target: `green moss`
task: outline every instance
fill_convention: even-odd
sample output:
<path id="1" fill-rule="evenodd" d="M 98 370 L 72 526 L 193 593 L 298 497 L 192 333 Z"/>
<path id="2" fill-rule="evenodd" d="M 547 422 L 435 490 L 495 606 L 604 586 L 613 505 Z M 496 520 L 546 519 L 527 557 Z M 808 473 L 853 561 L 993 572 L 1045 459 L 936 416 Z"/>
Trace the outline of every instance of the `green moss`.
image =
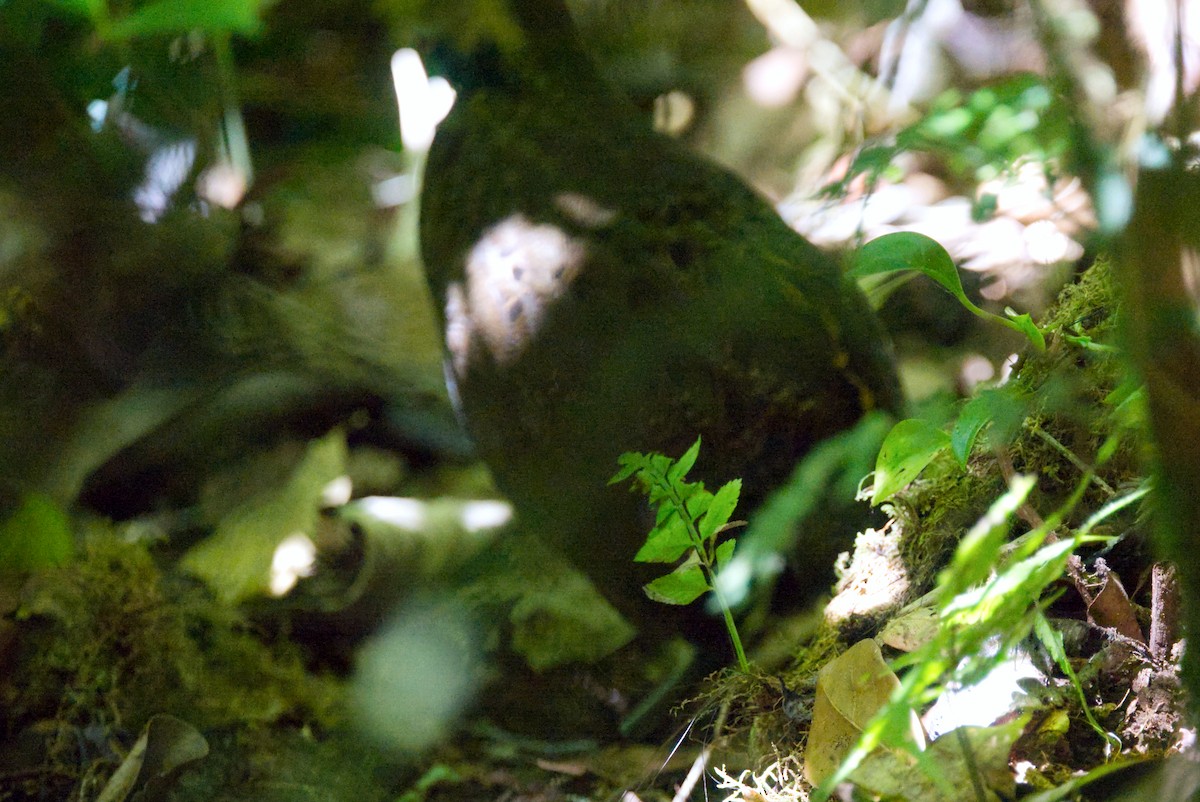
<path id="1" fill-rule="evenodd" d="M 317 799 L 329 802 L 373 802 L 396 797 L 389 789 L 399 784 L 398 770 L 371 747 L 341 732 L 317 739 L 299 730 L 278 728 L 270 731 L 259 729 L 226 730 L 209 736 L 210 754 L 183 774 L 169 797 L 170 802 L 306 802 Z"/>
<path id="2" fill-rule="evenodd" d="M 83 555 L 77 562 L 35 574 L 25 586 L 18 614 L 17 646 L 6 674 L 0 679 L 1 737 L 11 738 L 37 722 L 54 722 L 59 728 L 99 728 L 111 736 L 138 731 L 154 713 L 171 713 L 201 728 L 269 724 L 286 718 L 325 724 L 334 724 L 340 690 L 332 680 L 307 673 L 294 646 L 262 642 L 233 610 L 215 603 L 193 583 L 164 575 L 143 546 L 125 543 L 105 526 L 86 537 Z"/>
<path id="3" fill-rule="evenodd" d="M 1043 325 L 1050 333 L 1045 352 L 1028 349 L 1016 365 L 1007 390 L 1024 401 L 1027 416 L 1012 433 L 992 431 L 984 435 L 989 447 L 977 446 L 965 472 L 948 454 L 938 458 L 913 485 L 898 495 L 893 506 L 906 534 L 900 549 L 909 572 L 913 596 L 926 591 L 962 535 L 1000 494 L 1012 473 L 1036 475 L 1038 485 L 1028 504 L 1029 509 L 1046 514 L 1063 502 L 1083 475 L 1082 466 L 1093 466 L 1102 443 L 1122 425 L 1108 399 L 1123 378 L 1123 364 L 1110 345 L 1115 338 L 1117 310 L 1107 261 L 1101 260 L 1063 290 Z M 1132 437 L 1124 436 L 1118 450 L 1098 471 L 1070 522 L 1077 523 L 1111 498 L 1113 489 L 1140 478 L 1137 449 Z"/>

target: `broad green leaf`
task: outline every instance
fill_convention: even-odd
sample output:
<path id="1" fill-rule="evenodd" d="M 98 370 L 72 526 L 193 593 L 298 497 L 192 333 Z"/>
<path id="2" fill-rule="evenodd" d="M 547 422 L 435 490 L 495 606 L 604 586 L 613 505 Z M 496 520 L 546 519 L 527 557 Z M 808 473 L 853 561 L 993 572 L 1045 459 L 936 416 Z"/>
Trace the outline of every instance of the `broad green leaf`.
<path id="1" fill-rule="evenodd" d="M 671 509 L 668 516 L 648 534 L 645 542 L 633 558 L 637 562 L 671 563 L 679 559 L 694 544 L 683 521 L 676 510 Z"/>
<path id="2" fill-rule="evenodd" d="M 693 524 L 708 512 L 714 498 L 712 494 L 703 489 L 701 483 L 687 488 L 690 492 L 686 498 L 684 504 L 689 519 Z"/>
<path id="3" fill-rule="evenodd" d="M 848 273 L 853 279 L 905 270 L 915 270 L 931 278 L 950 293 L 967 309 L 978 317 L 995 322 L 1022 333 L 1041 351 L 1045 348 L 1044 336 L 1028 315 L 1018 315 L 1010 310 L 1007 317 L 1000 317 L 981 309 L 966 296 L 954 261 L 944 247 L 928 236 L 914 232 L 894 232 L 877 238 L 863 245 L 853 257 L 853 267 Z"/>
<path id="4" fill-rule="evenodd" d="M 48 497 L 41 494 L 32 494 L 27 496 L 13 514 L 0 525 L 0 573 L 15 571 L 27 571 L 62 565 L 71 559 L 75 545 L 70 520 L 64 511 Z"/>
<path id="5" fill-rule="evenodd" d="M 1122 232 L 1132 215 L 1134 194 L 1129 182 L 1119 167 L 1115 165 L 1116 160 L 1110 159 L 1107 163 L 1102 165 L 1093 194 L 1099 227 L 1099 233 L 1106 236 L 1114 236 Z"/>
<path id="6" fill-rule="evenodd" d="M 160 35 L 175 35 L 197 30 L 212 34 L 227 33 L 250 34 L 257 32 L 261 26 L 260 11 L 265 4 L 262 0 L 158 0 L 142 6 L 132 13 L 113 22 L 103 34 L 106 39 L 113 41 Z"/>
<path id="7" fill-rule="evenodd" d="M 982 391 L 963 406 L 951 435 L 951 451 L 964 468 L 978 435 L 987 424 L 994 424 L 989 436 L 993 445 L 1004 444 L 1024 415 L 1028 401 L 1007 386 Z"/>
<path id="8" fill-rule="evenodd" d="M 736 538 L 730 538 L 719 545 L 716 550 L 715 555 L 715 563 L 718 571 L 724 569 L 733 555 L 736 544 Z"/>
<path id="9" fill-rule="evenodd" d="M 676 605 L 684 605 L 689 604 L 710 589 L 701 567 L 697 564 L 690 563 L 645 585 L 643 590 L 650 599 L 662 603 Z"/>
<path id="10" fill-rule="evenodd" d="M 666 472 L 666 478 L 668 482 L 673 485 L 681 481 L 692 468 L 697 459 L 701 443 L 701 439 L 698 437 L 694 444 Z"/>
<path id="11" fill-rule="evenodd" d="M 906 419 L 897 423 L 888 434 L 881 446 L 875 469 L 875 488 L 871 503 L 876 505 L 888 499 L 915 479 L 936 455 L 950 444 L 950 437 L 940 429 L 921 419 Z"/>
<path id="12" fill-rule="evenodd" d="M 879 237 L 863 245 L 854 257 L 850 276 L 855 278 L 904 270 L 916 270 L 931 278 L 970 308 L 975 308 L 964 293 L 958 271 L 952 259 L 943 246 L 928 236 L 912 232 L 897 232 Z"/>
<path id="13" fill-rule="evenodd" d="M 951 453 L 964 468 L 979 432 L 992 421 L 991 394 L 986 392 L 978 395 L 968 401 L 963 407 L 956 421 L 951 434 Z"/>
<path id="14" fill-rule="evenodd" d="M 738 503 L 741 487 L 741 479 L 734 479 L 723 485 L 714 496 L 705 516 L 698 526 L 702 540 L 707 541 L 715 535 L 730 519 Z"/>

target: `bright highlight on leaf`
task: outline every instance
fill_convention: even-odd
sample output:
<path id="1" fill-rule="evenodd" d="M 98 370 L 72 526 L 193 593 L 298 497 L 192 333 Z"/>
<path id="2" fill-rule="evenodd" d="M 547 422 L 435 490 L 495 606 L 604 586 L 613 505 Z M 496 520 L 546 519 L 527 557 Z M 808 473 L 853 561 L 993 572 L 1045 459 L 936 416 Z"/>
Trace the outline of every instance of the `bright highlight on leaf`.
<path id="1" fill-rule="evenodd" d="M 644 586 L 648 598 L 665 604 L 687 605 L 711 590 L 716 595 L 741 670 L 748 671 L 748 665 L 730 608 L 716 583 L 716 573 L 731 561 L 736 541 L 730 538 L 718 543 L 721 535 L 742 522 L 729 522 L 740 497 L 741 481 L 736 479 L 726 483 L 714 494 L 707 491 L 702 483 L 683 481 L 698 458 L 700 438 L 677 461 L 659 454 L 624 453 L 618 460 L 621 468 L 610 480 L 610 485 L 634 478 L 652 504 L 657 504 L 656 523 L 634 558 L 638 562 L 674 563 L 685 558 L 674 570 Z"/>

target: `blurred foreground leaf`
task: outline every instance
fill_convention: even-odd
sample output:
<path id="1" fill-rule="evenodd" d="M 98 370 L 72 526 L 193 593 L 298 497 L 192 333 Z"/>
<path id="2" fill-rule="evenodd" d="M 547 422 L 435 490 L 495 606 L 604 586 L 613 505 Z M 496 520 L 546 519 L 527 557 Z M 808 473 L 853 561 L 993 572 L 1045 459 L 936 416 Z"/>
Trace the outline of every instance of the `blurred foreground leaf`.
<path id="1" fill-rule="evenodd" d="M 344 433 L 336 429 L 322 438 L 311 442 L 304 457 L 284 484 L 261 492 L 231 511 L 218 525 L 214 534 L 190 550 L 183 558 L 182 567 L 204 579 L 224 600 L 235 602 L 268 592 L 271 566 L 276 548 L 288 537 L 298 533 L 311 537 L 322 503 L 322 490 L 345 470 L 346 448 Z"/>
<path id="2" fill-rule="evenodd" d="M 27 496 L 19 508 L 0 525 L 0 572 L 27 571 L 62 565 L 69 561 L 74 551 L 74 540 L 68 516 L 49 497 L 39 494 L 32 494 Z"/>
<path id="3" fill-rule="evenodd" d="M 260 0 L 161 0 L 142 6 L 132 13 L 116 21 L 101 32 L 103 38 L 113 41 L 159 35 L 176 35 L 198 30 L 208 33 L 229 33 L 252 34 L 261 28 L 260 9 L 267 4 Z"/>

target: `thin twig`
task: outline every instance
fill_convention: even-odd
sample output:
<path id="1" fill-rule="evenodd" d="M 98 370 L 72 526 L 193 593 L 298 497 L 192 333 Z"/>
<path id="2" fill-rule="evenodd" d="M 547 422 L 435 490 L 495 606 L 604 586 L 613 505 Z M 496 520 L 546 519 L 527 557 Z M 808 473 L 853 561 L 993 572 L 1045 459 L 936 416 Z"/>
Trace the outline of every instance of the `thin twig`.
<path id="1" fill-rule="evenodd" d="M 1116 495 L 1115 490 L 1096 474 L 1094 468 L 1086 463 L 1072 451 L 1062 444 L 1039 425 L 1034 424 L 1032 428 L 1033 433 L 1066 459 L 1082 473 L 1091 475 L 1091 480 L 1107 494 L 1110 498 Z"/>
<path id="2" fill-rule="evenodd" d="M 1152 567 L 1152 598 L 1149 648 L 1152 656 L 1155 660 L 1163 662 L 1167 661 L 1174 643 L 1178 640 L 1180 625 L 1180 594 L 1174 567 L 1167 563 L 1159 562 Z"/>
<path id="3" fill-rule="evenodd" d="M 730 705 L 730 699 L 726 698 L 722 704 L 715 722 L 711 739 L 701 752 L 694 762 L 688 774 L 678 788 L 672 802 L 686 802 L 697 784 L 704 774 L 713 750 L 713 745 L 721 735 Z"/>

